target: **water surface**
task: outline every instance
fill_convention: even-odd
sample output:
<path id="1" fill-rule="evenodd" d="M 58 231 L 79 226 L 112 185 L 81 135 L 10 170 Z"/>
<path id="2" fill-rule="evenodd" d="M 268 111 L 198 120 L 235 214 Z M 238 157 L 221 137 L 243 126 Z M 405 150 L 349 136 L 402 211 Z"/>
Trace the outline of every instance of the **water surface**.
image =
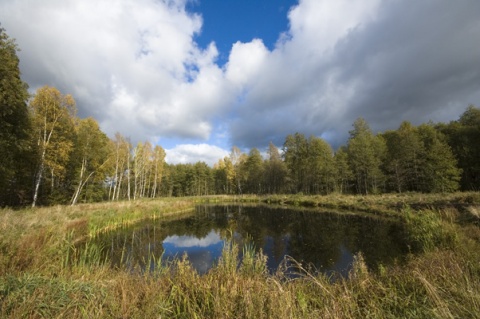
<path id="1" fill-rule="evenodd" d="M 408 250 L 403 237 L 402 227 L 399 223 L 369 216 L 316 211 L 304 209 L 295 210 L 278 207 L 263 206 L 201 205 L 190 215 L 175 220 L 147 221 L 121 231 L 106 235 L 101 239 L 106 247 L 106 251 L 115 266 L 139 267 L 143 270 L 152 269 L 159 260 L 164 263 L 186 254 L 193 267 L 202 274 L 208 271 L 217 261 L 221 254 L 226 241 L 230 238 L 242 247 L 247 243 L 254 246 L 257 251 L 261 249 L 267 257 L 267 266 L 272 273 L 284 260 L 285 256 L 290 256 L 307 267 L 327 273 L 335 272 L 345 276 L 349 272 L 355 253 L 362 252 L 368 267 L 375 270 L 379 264 L 389 264 L 402 259 Z"/>

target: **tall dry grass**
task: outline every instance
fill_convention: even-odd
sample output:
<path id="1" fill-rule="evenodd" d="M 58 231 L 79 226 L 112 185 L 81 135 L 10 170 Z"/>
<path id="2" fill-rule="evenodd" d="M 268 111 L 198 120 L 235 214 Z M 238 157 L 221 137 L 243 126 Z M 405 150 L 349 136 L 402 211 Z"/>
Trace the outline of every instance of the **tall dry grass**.
<path id="1" fill-rule="evenodd" d="M 385 214 L 405 221 L 411 241 L 419 247 L 419 254 L 412 254 L 404 265 L 382 267 L 377 271 L 368 270 L 361 254 L 357 256 L 348 278 L 330 278 L 325 275 L 311 273 L 298 264 L 294 270 L 299 274 L 293 278 L 280 271 L 273 275 L 267 273 L 265 256 L 255 252 L 252 246 L 239 247 L 231 243 L 225 246 L 223 255 L 217 266 L 201 277 L 193 270 L 187 259 L 182 258 L 167 266 L 159 265 L 154 272 L 134 274 L 126 270 L 110 268 L 99 252 L 101 248 L 88 239 L 97 233 L 145 218 L 159 218 L 166 215 L 180 213 L 192 207 L 198 199 L 86 205 L 71 208 L 60 206 L 16 211 L 7 209 L 0 211 L 0 317 L 5 318 L 453 318 L 478 318 L 480 311 L 480 233 L 475 218 L 468 217 L 470 207 L 478 207 L 480 200 L 477 193 L 449 195 L 445 198 L 437 195 L 407 195 L 360 197 L 335 195 L 328 197 L 269 197 L 270 202 L 310 206 L 353 207 L 363 213 Z M 239 261 L 237 252 L 242 249 L 245 257 Z M 267 201 L 257 197 L 255 201 Z M 254 199 L 245 197 L 246 202 Z"/>

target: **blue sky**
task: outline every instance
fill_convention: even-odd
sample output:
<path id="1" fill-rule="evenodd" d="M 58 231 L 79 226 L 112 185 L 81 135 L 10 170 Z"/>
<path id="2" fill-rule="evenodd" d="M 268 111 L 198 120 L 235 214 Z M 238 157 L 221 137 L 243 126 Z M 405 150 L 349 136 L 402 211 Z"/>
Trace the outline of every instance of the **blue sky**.
<path id="1" fill-rule="evenodd" d="M 299 2 L 294 0 L 280 0 L 276 1 L 266 0 L 234 0 L 214 1 L 188 1 L 185 7 L 185 11 L 202 16 L 202 27 L 199 33 L 194 36 L 194 40 L 199 47 L 206 49 L 213 41 L 219 53 L 214 62 L 220 67 L 225 67 L 232 47 L 236 42 L 248 43 L 255 39 L 261 39 L 263 43 L 269 50 L 273 50 L 280 35 L 288 30 L 288 11 Z M 222 133 L 222 117 L 213 120 L 217 129 L 207 142 L 213 145 L 218 145 L 229 150 L 230 142 Z M 160 143 L 167 148 L 174 148 L 179 141 L 175 138 L 163 138 Z M 202 139 L 192 139 L 191 142 L 195 144 L 202 144 Z"/>
<path id="2" fill-rule="evenodd" d="M 476 0 L 428 0 L 411 2 L 383 0 L 257 0 L 154 0 L 80 1 L 46 0 L 41 1 L 7 0 L 0 2 L 0 24 L 18 43 L 21 72 L 32 92 L 44 85 L 54 86 L 76 98 L 79 117 L 93 116 L 111 138 L 117 131 L 135 143 L 147 140 L 165 147 L 169 163 L 204 161 L 211 165 L 227 154 L 234 145 L 247 152 L 252 146 L 264 151 L 271 141 L 280 148 L 288 134 L 300 133 L 323 137 L 335 148 L 346 142 L 352 123 L 360 116 L 365 118 L 375 132 L 396 129 L 403 120 L 418 124 L 430 121 L 445 122 L 457 119 L 469 104 L 480 105 L 480 58 L 478 42 L 480 38 L 480 2 Z"/>
<path id="3" fill-rule="evenodd" d="M 212 41 L 215 42 L 220 53 L 218 59 L 218 63 L 223 66 L 228 60 L 228 55 L 233 44 L 238 41 L 246 43 L 251 41 L 255 38 L 261 39 L 268 48 L 272 50 L 279 37 L 280 33 L 288 31 L 288 21 L 287 14 L 290 8 L 298 4 L 299 1 L 289 0 L 211 0 L 209 1 L 194 1 L 188 2 L 186 7 L 188 11 L 197 13 L 202 15 L 203 19 L 202 29 L 199 36 L 195 38 L 196 42 L 202 47 L 207 47 Z"/>

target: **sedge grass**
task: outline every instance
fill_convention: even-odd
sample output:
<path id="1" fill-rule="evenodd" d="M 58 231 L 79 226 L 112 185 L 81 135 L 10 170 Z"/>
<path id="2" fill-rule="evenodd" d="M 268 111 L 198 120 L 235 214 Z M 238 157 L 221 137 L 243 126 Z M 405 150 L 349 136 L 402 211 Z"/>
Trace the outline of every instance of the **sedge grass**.
<path id="1" fill-rule="evenodd" d="M 265 257 L 251 246 L 239 247 L 231 243 L 225 246 L 223 255 L 217 266 L 201 276 L 193 269 L 185 257 L 166 265 L 158 263 L 155 271 L 134 274 L 130 271 L 112 268 L 101 256 L 99 247 L 92 244 L 91 238 L 105 229 L 112 229 L 141 218 L 153 218 L 186 210 L 200 199 L 157 201 L 88 205 L 69 208 L 60 206 L 17 211 L 7 210 L 0 211 L 0 317 L 9 318 L 285 318 L 477 318 L 480 313 L 480 234 L 473 211 L 477 211 L 480 200 L 476 192 L 446 196 L 417 194 L 363 197 L 333 195 L 329 197 L 251 197 L 249 201 L 295 201 L 317 207 L 355 207 L 358 211 L 395 216 L 405 222 L 413 243 L 418 246 L 419 253 L 410 255 L 406 264 L 384 267 L 377 271 L 368 270 L 362 257 L 358 255 L 348 277 L 334 280 L 323 274 L 310 273 L 299 264 L 289 263 L 299 275 L 292 278 L 279 272 L 273 275 L 267 274 Z M 238 260 L 239 250 L 243 251 L 243 260 Z"/>

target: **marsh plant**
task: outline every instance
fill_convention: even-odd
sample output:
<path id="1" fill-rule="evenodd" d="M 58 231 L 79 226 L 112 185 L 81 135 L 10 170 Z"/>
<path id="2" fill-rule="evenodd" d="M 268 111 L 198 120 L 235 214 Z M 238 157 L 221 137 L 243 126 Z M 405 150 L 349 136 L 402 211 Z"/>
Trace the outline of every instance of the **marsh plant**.
<path id="1" fill-rule="evenodd" d="M 19 211 L 5 210 L 0 211 L 0 317 L 5 318 L 305 318 L 477 318 L 480 311 L 480 233 L 470 211 L 479 207 L 478 193 L 449 195 L 448 199 L 422 194 L 415 194 L 387 197 L 316 197 L 309 200 L 318 206 L 335 204 L 357 206 L 360 213 L 367 213 L 370 205 L 374 215 L 385 213 L 406 223 L 409 237 L 412 241 L 412 251 L 405 264 L 382 266 L 377 270 L 368 268 L 362 255 L 358 254 L 347 277 L 332 278 L 322 273 L 315 273 L 298 264 L 296 277 L 286 276 L 281 270 L 271 274 L 266 270 L 266 257 L 252 245 L 240 246 L 230 242 L 225 245 L 222 257 L 215 266 L 202 276 L 192 268 L 188 258 L 181 257 L 150 272 L 133 272 L 120 268 L 114 268 L 98 253 L 104 248 L 92 244 L 91 223 L 107 227 L 113 219 L 121 222 L 121 217 L 136 219 L 144 213 L 145 218 L 151 218 L 153 211 L 158 217 L 184 211 L 195 204 L 155 201 L 118 206 L 92 205 L 81 208 L 58 207 Z"/>

